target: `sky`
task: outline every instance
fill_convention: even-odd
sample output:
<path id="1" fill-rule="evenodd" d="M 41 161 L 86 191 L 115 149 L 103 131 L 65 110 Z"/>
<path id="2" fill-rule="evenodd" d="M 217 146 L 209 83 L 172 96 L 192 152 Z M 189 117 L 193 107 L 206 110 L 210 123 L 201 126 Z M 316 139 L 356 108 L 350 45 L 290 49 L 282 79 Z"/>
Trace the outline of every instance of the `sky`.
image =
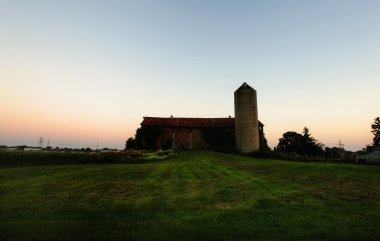
<path id="1" fill-rule="evenodd" d="M 105 147 L 123 149 L 127 138 L 133 137 L 144 116 L 174 117 L 223 117 L 234 116 L 233 92 L 245 81 L 257 91 L 259 118 L 265 126 L 265 131 L 270 147 L 275 147 L 284 132 L 291 131 L 301 132 L 305 126 L 309 128 L 311 135 L 326 146 L 335 147 L 341 140 L 347 150 L 358 150 L 372 142 L 371 124 L 376 116 L 380 116 L 380 0 L 326 0 L 310 1 L 292 0 L 286 1 L 186 0 L 137 0 L 133 1 L 65 0 L 0 0 L 0 145 L 37 145 L 40 136 L 53 147 Z"/>

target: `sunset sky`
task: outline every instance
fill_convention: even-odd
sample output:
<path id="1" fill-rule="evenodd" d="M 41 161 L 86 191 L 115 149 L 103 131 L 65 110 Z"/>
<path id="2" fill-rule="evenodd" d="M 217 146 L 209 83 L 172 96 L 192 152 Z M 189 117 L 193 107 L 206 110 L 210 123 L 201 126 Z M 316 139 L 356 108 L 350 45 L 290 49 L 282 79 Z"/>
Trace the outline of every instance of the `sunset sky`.
<path id="1" fill-rule="evenodd" d="M 37 140 L 42 137 L 54 147 L 97 147 L 124 148 L 126 138 L 133 136 L 144 116 L 174 117 L 223 117 L 234 116 L 233 92 L 245 81 L 258 92 L 259 118 L 265 125 L 265 131 L 270 147 L 274 148 L 285 131 L 302 132 L 304 125 L 309 128 L 311 135 L 327 146 L 337 146 L 340 139 L 347 150 L 358 150 L 373 141 L 369 126 L 380 113 L 380 0 L 259 1 L 173 1 L 162 0 L 110 1 L 0 0 L 0 145 L 38 145 Z"/>

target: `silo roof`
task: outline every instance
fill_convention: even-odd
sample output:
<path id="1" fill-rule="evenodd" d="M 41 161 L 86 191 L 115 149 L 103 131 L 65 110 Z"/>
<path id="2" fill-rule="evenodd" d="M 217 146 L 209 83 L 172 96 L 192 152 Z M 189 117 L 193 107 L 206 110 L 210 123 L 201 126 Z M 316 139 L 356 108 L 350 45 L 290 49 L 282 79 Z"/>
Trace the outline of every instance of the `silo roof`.
<path id="1" fill-rule="evenodd" d="M 250 89 L 251 90 L 255 90 L 245 82 L 234 92 L 236 92 L 242 90 Z"/>

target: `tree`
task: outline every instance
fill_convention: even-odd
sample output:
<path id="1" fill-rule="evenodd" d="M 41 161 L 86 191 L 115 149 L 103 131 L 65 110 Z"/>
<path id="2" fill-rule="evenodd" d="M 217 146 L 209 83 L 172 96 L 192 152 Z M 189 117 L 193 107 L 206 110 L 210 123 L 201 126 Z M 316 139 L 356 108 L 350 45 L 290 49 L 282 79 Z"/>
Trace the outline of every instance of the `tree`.
<path id="1" fill-rule="evenodd" d="M 380 147 L 380 117 L 376 117 L 374 120 L 374 123 L 372 124 L 371 125 L 372 130 L 370 131 L 373 133 L 374 137 L 373 136 L 373 141 L 372 145 L 375 147 Z"/>
<path id="2" fill-rule="evenodd" d="M 150 150 L 158 148 L 157 143 L 158 139 L 162 132 L 161 127 L 156 125 L 151 125 L 153 126 L 147 126 L 141 127 L 136 130 L 135 138 L 129 138 L 126 142 L 126 149 L 148 149 Z"/>
<path id="3" fill-rule="evenodd" d="M 323 145 L 313 138 L 309 132 L 309 128 L 305 127 L 302 134 L 292 131 L 287 132 L 283 134 L 283 137 L 279 139 L 279 143 L 276 149 L 279 152 L 291 153 L 292 152 L 302 155 L 307 155 L 311 156 L 322 155 L 323 153 Z"/>
<path id="4" fill-rule="evenodd" d="M 284 133 L 282 138 L 279 139 L 279 142 L 276 149 L 279 152 L 283 152 L 288 153 L 292 152 L 299 153 L 300 150 L 302 145 L 302 135 L 296 132 L 292 131 L 287 131 L 289 132 Z"/>
<path id="5" fill-rule="evenodd" d="M 130 137 L 126 142 L 126 146 L 125 149 L 127 150 L 132 149 L 136 149 L 136 142 L 134 138 Z"/>
<path id="6" fill-rule="evenodd" d="M 260 135 L 259 141 L 260 141 L 259 145 L 260 147 L 260 151 L 269 151 L 270 149 L 270 147 L 268 145 L 267 139 L 266 139 L 264 134 Z"/>
<path id="7" fill-rule="evenodd" d="M 304 127 L 302 138 L 302 147 L 300 151 L 300 154 L 307 155 L 315 156 L 316 155 L 322 155 L 323 153 L 323 145 L 316 140 L 315 138 L 311 137 L 311 134 L 309 134 L 309 129 L 306 127 Z"/>
<path id="8" fill-rule="evenodd" d="M 331 147 L 326 147 L 325 149 L 325 153 L 326 157 L 335 158 L 340 157 L 342 154 L 342 152 L 346 152 L 343 148 L 343 151 L 341 148 L 335 147 L 329 148 Z"/>

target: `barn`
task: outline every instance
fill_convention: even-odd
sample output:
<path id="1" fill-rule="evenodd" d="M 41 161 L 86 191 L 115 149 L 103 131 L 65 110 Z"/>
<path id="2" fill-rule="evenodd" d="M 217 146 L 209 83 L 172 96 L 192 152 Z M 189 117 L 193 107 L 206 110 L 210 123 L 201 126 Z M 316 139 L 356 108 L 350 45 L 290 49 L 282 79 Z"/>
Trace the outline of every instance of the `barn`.
<path id="1" fill-rule="evenodd" d="M 168 148 L 183 149 L 235 149 L 243 153 L 250 153 L 267 147 L 267 143 L 264 135 L 264 125 L 258 120 L 257 91 L 246 83 L 244 83 L 234 92 L 235 114 L 235 118 L 230 117 L 224 118 L 192 118 L 164 117 L 144 117 L 140 127 L 136 133 L 136 141 L 140 147 L 148 149 Z"/>
<path id="2" fill-rule="evenodd" d="M 144 117 L 141 126 L 144 129 L 156 129 L 155 134 L 150 136 L 154 136 L 153 144 L 155 148 L 163 148 L 188 149 L 201 149 L 224 148 L 235 148 L 235 118 L 230 117 L 224 118 L 189 118 L 167 117 Z M 264 125 L 259 121 L 259 127 L 260 139 L 264 138 Z"/>

